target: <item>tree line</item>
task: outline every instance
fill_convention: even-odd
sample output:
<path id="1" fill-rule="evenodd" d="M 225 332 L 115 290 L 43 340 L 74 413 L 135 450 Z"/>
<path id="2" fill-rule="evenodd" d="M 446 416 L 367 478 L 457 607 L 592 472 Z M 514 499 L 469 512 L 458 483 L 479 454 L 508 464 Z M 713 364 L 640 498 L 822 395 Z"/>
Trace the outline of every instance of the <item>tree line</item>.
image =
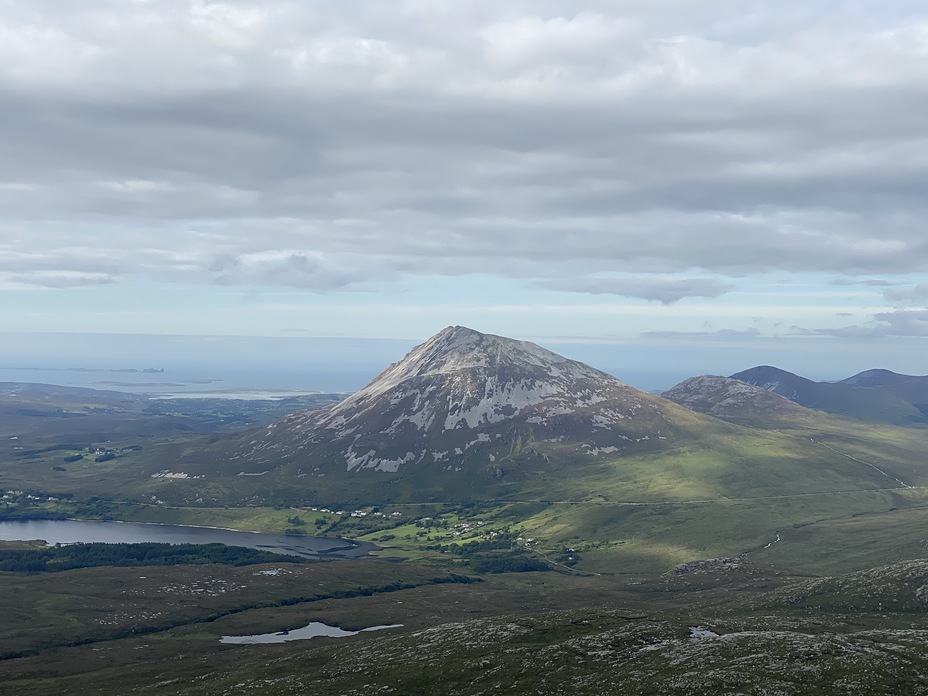
<path id="1" fill-rule="evenodd" d="M 308 559 L 216 543 L 206 544 L 172 544 L 146 542 L 142 543 L 82 543 L 38 549 L 16 549 L 0 550 L 0 571 L 27 573 L 52 572 L 102 566 L 161 566 L 215 564 L 238 566 L 266 563 L 305 563 Z"/>

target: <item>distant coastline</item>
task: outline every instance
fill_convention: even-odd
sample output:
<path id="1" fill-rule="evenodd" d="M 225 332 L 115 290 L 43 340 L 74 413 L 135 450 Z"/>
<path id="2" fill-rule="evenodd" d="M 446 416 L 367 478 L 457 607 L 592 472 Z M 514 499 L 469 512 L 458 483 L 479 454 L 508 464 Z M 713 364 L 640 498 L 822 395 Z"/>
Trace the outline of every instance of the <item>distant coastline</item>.
<path id="1" fill-rule="evenodd" d="M 63 368 L 59 367 L 18 367 L 0 366 L 0 382 L 48 384 L 55 386 L 112 390 L 163 398 L 207 398 L 276 399 L 322 393 L 351 393 L 365 386 L 379 372 L 379 366 L 366 370 L 337 370 L 309 369 L 298 366 L 275 366 L 271 368 L 216 366 L 205 366 L 201 364 L 183 364 L 154 370 L 93 367 Z"/>
<path id="2" fill-rule="evenodd" d="M 125 373 L 148 374 L 165 374 L 165 368 L 99 368 L 77 367 L 62 368 L 46 367 L 5 367 L 0 369 L 8 370 L 37 371 L 90 373 Z"/>

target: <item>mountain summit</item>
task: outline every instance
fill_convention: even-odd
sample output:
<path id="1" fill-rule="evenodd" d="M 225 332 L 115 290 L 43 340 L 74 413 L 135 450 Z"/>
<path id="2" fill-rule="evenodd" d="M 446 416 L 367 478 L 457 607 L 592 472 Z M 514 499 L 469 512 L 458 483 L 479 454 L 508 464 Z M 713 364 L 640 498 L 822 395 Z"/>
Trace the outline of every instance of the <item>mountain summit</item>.
<path id="1" fill-rule="evenodd" d="M 889 386 L 909 382 L 919 381 L 923 382 L 928 381 L 927 377 L 901 374 L 885 369 L 870 369 L 840 381 L 841 384 L 846 384 L 858 387 L 878 387 Z"/>
<path id="2" fill-rule="evenodd" d="M 674 427 L 668 412 L 685 413 L 675 405 L 635 389 L 608 374 L 556 354 L 533 343 L 485 334 L 460 326 L 447 327 L 379 375 L 373 382 L 341 403 L 326 409 L 296 413 L 268 427 L 261 438 L 251 439 L 236 460 L 258 471 L 282 457 L 303 462 L 302 475 L 373 470 L 384 472 L 427 468 L 430 474 L 439 471 L 484 471 L 492 478 L 500 478 L 527 461 L 547 461 L 546 448 L 557 447 L 560 454 L 574 453 L 585 458 L 658 447 L 661 440 L 673 439 Z"/>

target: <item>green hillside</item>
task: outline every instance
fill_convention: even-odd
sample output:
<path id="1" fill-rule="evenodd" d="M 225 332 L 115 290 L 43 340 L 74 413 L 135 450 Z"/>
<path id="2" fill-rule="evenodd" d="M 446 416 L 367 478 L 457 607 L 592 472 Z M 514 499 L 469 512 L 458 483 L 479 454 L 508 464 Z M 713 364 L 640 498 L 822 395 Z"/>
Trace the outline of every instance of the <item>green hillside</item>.
<path id="1" fill-rule="evenodd" d="M 675 410 L 675 445 L 646 441 L 633 453 L 592 455 L 570 443 L 538 441 L 527 434 L 518 446 L 500 454 L 492 468 L 483 457 L 458 471 L 413 464 L 396 472 L 328 468 L 315 477 L 300 475 L 309 465 L 298 458 L 285 458 L 260 476 L 239 476 L 235 466 L 224 475 L 219 473 L 243 438 L 212 438 L 165 449 L 132 453 L 105 477 L 108 485 L 117 480 L 126 500 L 196 511 L 226 506 L 355 508 L 390 505 L 411 515 L 426 514 L 452 522 L 452 531 L 417 536 L 418 529 L 397 533 L 388 545 L 418 556 L 422 546 L 446 546 L 458 540 L 451 534 L 461 505 L 477 504 L 491 524 L 487 531 L 509 526 L 536 540 L 532 547 L 550 557 L 566 547 L 578 549 L 580 570 L 608 570 L 634 562 L 655 572 L 693 559 L 749 553 L 789 566 L 828 573 L 840 565 L 852 570 L 910 555 L 919 550 L 882 521 L 905 510 L 917 511 L 926 501 L 923 486 L 928 485 L 928 433 L 923 429 L 861 424 L 824 415 L 788 424 L 781 419 L 774 430 L 728 424 L 680 409 Z M 855 549 L 870 549 L 833 558 L 828 547 L 835 542 L 832 527 L 843 521 L 852 526 Z M 386 533 L 346 518 L 330 532 L 376 541 Z M 151 478 L 151 474 L 171 466 L 191 478 Z M 779 533 L 783 539 L 801 533 L 802 544 L 780 543 L 763 550 Z M 309 529 L 326 531 L 336 519 L 329 517 L 324 526 Z"/>

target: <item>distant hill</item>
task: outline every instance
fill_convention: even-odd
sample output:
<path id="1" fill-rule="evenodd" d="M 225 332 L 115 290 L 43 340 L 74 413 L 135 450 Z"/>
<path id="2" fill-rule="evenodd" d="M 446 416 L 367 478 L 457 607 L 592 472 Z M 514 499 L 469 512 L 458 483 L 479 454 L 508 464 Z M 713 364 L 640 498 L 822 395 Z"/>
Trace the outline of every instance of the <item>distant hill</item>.
<path id="1" fill-rule="evenodd" d="M 814 412 L 772 391 L 735 379 L 719 376 L 705 375 L 688 379 L 663 393 L 663 397 L 697 412 L 706 414 L 726 421 L 752 425 L 769 426 L 777 420 L 814 417 Z"/>
<path id="2" fill-rule="evenodd" d="M 760 366 L 731 375 L 732 379 L 763 388 L 806 407 L 852 417 L 867 421 L 889 423 L 899 425 L 928 424 L 928 377 L 918 377 L 898 374 L 887 370 L 870 370 L 838 382 L 816 382 L 775 367 Z"/>
<path id="3" fill-rule="evenodd" d="M 731 375 L 729 378 L 759 387 L 801 404 L 809 399 L 811 394 L 817 393 L 818 383 L 795 374 L 775 367 L 765 365 L 756 367 Z"/>
<path id="4" fill-rule="evenodd" d="M 853 376 L 840 381 L 839 383 L 862 387 L 874 387 L 894 385 L 907 382 L 921 382 L 928 383 L 928 377 L 922 376 L 915 376 L 896 373 L 885 369 L 872 369 L 864 371 Z"/>
<path id="5" fill-rule="evenodd" d="M 140 403 L 148 401 L 148 396 L 110 390 L 104 390 L 80 387 L 69 387 L 45 384 L 16 382 L 0 382 L 0 399 L 4 403 L 14 404 L 20 402 L 34 404 L 45 403 L 56 409 L 66 402 L 88 403 L 92 402 L 113 405 L 124 405 L 130 403 Z"/>

